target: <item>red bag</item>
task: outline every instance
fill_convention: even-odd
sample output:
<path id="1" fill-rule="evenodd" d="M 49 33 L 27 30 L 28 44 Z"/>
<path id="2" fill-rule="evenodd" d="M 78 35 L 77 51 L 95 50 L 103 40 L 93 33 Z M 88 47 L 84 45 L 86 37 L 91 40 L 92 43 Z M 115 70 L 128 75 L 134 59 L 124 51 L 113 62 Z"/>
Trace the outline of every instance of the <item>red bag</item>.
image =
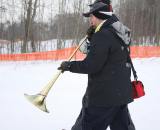
<path id="1" fill-rule="evenodd" d="M 133 97 L 134 99 L 139 98 L 145 95 L 144 86 L 142 82 L 140 81 L 132 81 L 133 93 Z"/>

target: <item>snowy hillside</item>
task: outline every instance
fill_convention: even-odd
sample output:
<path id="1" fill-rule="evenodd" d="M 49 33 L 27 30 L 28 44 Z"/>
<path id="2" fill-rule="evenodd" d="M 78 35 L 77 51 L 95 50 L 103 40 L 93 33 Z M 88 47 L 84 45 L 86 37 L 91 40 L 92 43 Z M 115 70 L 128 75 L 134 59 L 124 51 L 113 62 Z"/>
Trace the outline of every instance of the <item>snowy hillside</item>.
<path id="1" fill-rule="evenodd" d="M 53 39 L 51 40 L 39 42 L 37 42 L 36 47 L 38 52 L 43 52 L 57 50 L 57 43 L 58 45 L 57 39 Z M 5 40 L 0 40 L 0 54 L 10 54 L 14 52 L 12 52 L 11 51 L 11 46 L 12 48 L 11 44 L 13 44 L 9 41 Z M 73 46 L 74 43 L 75 45 L 74 40 L 65 40 L 60 42 L 62 42 L 62 48 L 68 48 Z M 19 42 L 15 42 L 14 45 L 14 51 L 15 54 L 19 54 L 21 53 L 21 49 L 22 41 L 17 41 Z M 28 52 L 31 52 L 32 50 L 31 44 L 29 41 L 28 46 Z"/>
<path id="2" fill-rule="evenodd" d="M 77 74 L 66 72 L 60 76 L 58 80 L 53 87 L 49 94 L 47 98 L 47 106 L 50 112 L 49 114 L 43 112 L 39 110 L 30 104 L 24 97 L 24 93 L 31 94 L 35 94 L 39 92 L 48 82 L 52 78 L 56 72 L 56 68 L 59 66 L 60 62 L 48 61 L 40 62 L 0 62 L 0 83 L 1 89 L 0 100 L 1 104 L 0 111 L 0 130 L 60 130 L 64 129 L 69 130 L 74 123 L 79 113 L 81 106 L 81 100 L 86 88 L 87 82 L 87 75 Z M 149 59 L 134 59 L 134 64 L 138 74 L 140 80 L 142 80 L 145 86 L 146 96 L 141 98 L 142 99 L 135 100 L 135 102 L 129 105 L 132 117 L 136 126 L 137 130 L 160 130 L 159 122 L 160 122 L 159 116 L 160 114 L 159 110 L 160 110 L 159 100 L 160 96 L 160 79 L 159 75 L 160 73 L 160 58 L 151 58 Z"/>

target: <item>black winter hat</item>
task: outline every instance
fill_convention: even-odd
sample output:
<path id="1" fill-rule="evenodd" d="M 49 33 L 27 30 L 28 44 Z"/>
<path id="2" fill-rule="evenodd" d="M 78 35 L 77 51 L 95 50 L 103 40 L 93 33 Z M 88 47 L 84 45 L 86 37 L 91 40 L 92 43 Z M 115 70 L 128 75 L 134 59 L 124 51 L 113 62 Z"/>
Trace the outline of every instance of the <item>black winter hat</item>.
<path id="1" fill-rule="evenodd" d="M 111 0 L 95 0 L 94 3 L 101 2 L 107 4 L 109 6 L 109 10 L 113 12 L 113 9 L 111 4 Z"/>
<path id="2" fill-rule="evenodd" d="M 101 2 L 96 2 L 94 3 L 88 6 L 90 6 L 90 11 L 86 13 L 84 13 L 82 14 L 86 17 L 90 17 L 90 14 L 92 14 L 96 17 L 103 20 L 106 19 L 110 18 L 112 16 L 113 12 L 111 11 L 110 10 L 108 5 Z"/>
<path id="3" fill-rule="evenodd" d="M 111 4 L 111 0 L 95 0 L 94 3 L 101 2 L 106 3 L 104 4 L 110 5 Z"/>

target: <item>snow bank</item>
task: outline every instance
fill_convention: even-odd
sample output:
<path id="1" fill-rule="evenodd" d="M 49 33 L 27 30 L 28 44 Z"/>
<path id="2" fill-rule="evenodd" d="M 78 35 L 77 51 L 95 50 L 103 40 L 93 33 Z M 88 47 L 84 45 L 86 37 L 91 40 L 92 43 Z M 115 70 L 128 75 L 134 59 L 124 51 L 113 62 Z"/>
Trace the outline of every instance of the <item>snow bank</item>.
<path id="1" fill-rule="evenodd" d="M 87 84 L 87 75 L 79 74 L 75 74 L 68 72 L 66 72 L 60 76 L 58 80 L 54 85 L 47 98 L 47 106 L 50 111 L 49 115 L 39 110 L 33 106 L 25 99 L 23 95 L 24 93 L 31 94 L 35 94 L 39 92 L 48 82 L 52 78 L 56 72 L 57 67 L 59 66 L 60 62 L 48 61 L 42 62 L 44 61 L 32 62 L 0 62 L 0 83 L 1 89 L 0 100 L 1 104 L 0 111 L 0 129 L 3 130 L 46 130 L 61 130 L 63 127 L 69 130 L 74 123 L 79 113 L 81 106 L 81 100 L 86 88 Z M 152 58 L 148 59 L 134 59 L 133 62 L 138 75 L 140 80 L 142 80 L 145 86 L 146 96 L 141 98 L 142 99 L 135 100 L 135 102 L 129 105 L 132 117 L 136 126 L 137 130 L 159 130 L 160 128 L 159 124 L 160 120 L 158 116 L 160 115 L 160 107 L 158 99 L 160 98 L 159 91 L 160 93 L 159 83 L 160 79 L 159 75 L 160 71 L 160 58 Z"/>

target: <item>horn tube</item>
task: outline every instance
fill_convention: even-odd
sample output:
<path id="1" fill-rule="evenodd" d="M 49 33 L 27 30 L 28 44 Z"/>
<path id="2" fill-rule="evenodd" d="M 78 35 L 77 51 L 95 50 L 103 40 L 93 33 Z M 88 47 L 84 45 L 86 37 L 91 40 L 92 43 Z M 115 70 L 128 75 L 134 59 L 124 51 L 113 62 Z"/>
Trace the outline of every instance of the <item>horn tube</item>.
<path id="1" fill-rule="evenodd" d="M 34 95 L 32 95 L 24 94 L 25 98 L 31 103 L 38 108 L 43 111 L 49 113 L 48 109 L 47 111 L 46 102 L 46 98 L 50 90 L 58 78 L 62 73 L 62 70 L 57 70 L 57 72 L 53 77 L 48 83 L 38 94 Z M 73 57 L 80 47 L 86 40 L 88 36 L 86 35 L 80 42 L 76 49 L 74 51 L 68 59 L 69 62 Z"/>

